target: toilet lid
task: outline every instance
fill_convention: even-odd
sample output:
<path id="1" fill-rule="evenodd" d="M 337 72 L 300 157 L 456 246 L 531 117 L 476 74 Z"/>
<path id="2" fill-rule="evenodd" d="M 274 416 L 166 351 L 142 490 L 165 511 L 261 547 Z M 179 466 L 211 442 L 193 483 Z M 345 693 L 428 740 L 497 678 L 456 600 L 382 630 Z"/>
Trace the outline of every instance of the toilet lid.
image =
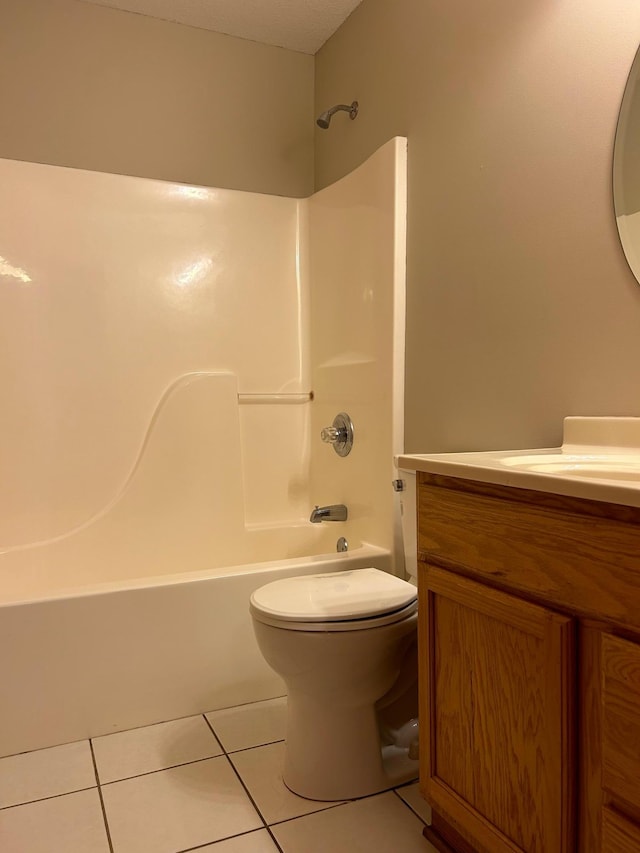
<path id="1" fill-rule="evenodd" d="M 290 578 L 269 583 L 255 591 L 250 598 L 252 608 L 281 620 L 296 622 L 333 622 L 376 617 L 402 609 L 416 600 L 417 596 L 416 588 L 407 582 L 373 567 L 355 570 Z"/>

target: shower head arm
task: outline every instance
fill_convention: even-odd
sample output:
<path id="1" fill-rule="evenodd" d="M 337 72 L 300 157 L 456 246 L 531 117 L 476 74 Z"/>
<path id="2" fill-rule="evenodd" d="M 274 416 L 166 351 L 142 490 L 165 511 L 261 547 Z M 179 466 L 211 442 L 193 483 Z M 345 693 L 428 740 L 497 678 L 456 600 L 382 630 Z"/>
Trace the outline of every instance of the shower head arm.
<path id="1" fill-rule="evenodd" d="M 332 115 L 339 111 L 346 111 L 350 113 L 350 117 L 354 119 L 357 114 L 357 102 L 354 102 L 350 105 L 342 104 L 336 105 L 327 111 Z"/>
<path id="2" fill-rule="evenodd" d="M 335 105 L 321 114 L 317 120 L 317 124 L 323 129 L 328 129 L 331 118 L 338 111 L 347 111 L 351 120 L 355 119 L 358 113 L 359 106 L 357 101 L 353 101 L 350 105 L 342 104 Z"/>

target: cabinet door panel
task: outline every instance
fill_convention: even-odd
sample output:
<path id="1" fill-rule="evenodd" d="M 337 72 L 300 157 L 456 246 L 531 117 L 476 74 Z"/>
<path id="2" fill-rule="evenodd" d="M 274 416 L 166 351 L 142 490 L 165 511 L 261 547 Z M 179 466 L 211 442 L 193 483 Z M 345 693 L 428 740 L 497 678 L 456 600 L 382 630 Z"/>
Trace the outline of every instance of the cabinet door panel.
<path id="1" fill-rule="evenodd" d="M 628 821 L 610 809 L 604 808 L 603 816 L 602 853 L 637 853 L 640 849 L 640 826 Z"/>
<path id="2" fill-rule="evenodd" d="M 428 703 L 423 712 L 423 724 L 431 729 L 423 749 L 421 773 L 427 798 L 483 849 L 492 853 L 568 853 L 573 844 L 574 748 L 573 717 L 573 620 L 433 566 L 423 567 L 420 582 L 423 617 L 429 651 L 422 670 L 428 685 Z"/>
<path id="3" fill-rule="evenodd" d="M 602 636 L 603 706 L 603 786 L 609 794 L 640 811 L 640 645 L 606 634 Z"/>

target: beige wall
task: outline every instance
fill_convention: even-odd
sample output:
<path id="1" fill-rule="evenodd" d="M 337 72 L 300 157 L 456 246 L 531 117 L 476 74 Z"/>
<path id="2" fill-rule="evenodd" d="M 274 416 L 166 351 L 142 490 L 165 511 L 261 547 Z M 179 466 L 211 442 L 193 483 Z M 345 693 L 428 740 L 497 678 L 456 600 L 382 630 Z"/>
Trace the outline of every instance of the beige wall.
<path id="1" fill-rule="evenodd" d="M 640 288 L 628 269 L 617 239 L 611 200 L 611 160 L 617 110 L 640 35 L 640 5 L 634 0 L 489 0 L 480 4 L 466 0 L 365 0 L 316 57 L 316 112 L 338 101 L 360 100 L 360 114 L 354 123 L 338 114 L 329 132 L 316 131 L 316 183 L 320 188 L 353 168 L 384 141 L 397 134 L 408 135 L 409 157 L 407 378 L 406 383 L 406 446 L 409 452 L 551 445 L 561 442 L 561 419 L 567 415 L 640 415 Z"/>
<path id="2" fill-rule="evenodd" d="M 176 181 L 284 195 L 307 196 L 313 189 L 313 56 L 73 0 L 0 0 L 0 157 Z"/>

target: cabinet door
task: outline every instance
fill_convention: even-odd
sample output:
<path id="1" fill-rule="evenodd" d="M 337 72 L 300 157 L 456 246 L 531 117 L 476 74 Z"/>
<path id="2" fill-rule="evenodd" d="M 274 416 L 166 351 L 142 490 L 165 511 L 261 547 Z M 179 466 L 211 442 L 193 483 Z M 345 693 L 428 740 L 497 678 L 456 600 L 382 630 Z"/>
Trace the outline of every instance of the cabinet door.
<path id="1" fill-rule="evenodd" d="M 630 808 L 635 815 L 640 815 L 640 645 L 605 633 L 602 637 L 602 699 L 603 733 L 602 755 L 603 767 L 603 787 L 621 811 L 626 811 Z"/>
<path id="2" fill-rule="evenodd" d="M 421 680 L 427 687 L 426 701 L 421 704 L 421 747 L 421 785 L 432 806 L 480 851 L 488 853 L 569 853 L 574 844 L 574 626 L 571 619 L 441 569 L 422 564 L 420 577 L 421 641 Z"/>
<path id="3" fill-rule="evenodd" d="M 640 826 L 627 820 L 612 810 L 605 808 L 603 814 L 602 853 L 637 853 L 640 849 Z"/>

